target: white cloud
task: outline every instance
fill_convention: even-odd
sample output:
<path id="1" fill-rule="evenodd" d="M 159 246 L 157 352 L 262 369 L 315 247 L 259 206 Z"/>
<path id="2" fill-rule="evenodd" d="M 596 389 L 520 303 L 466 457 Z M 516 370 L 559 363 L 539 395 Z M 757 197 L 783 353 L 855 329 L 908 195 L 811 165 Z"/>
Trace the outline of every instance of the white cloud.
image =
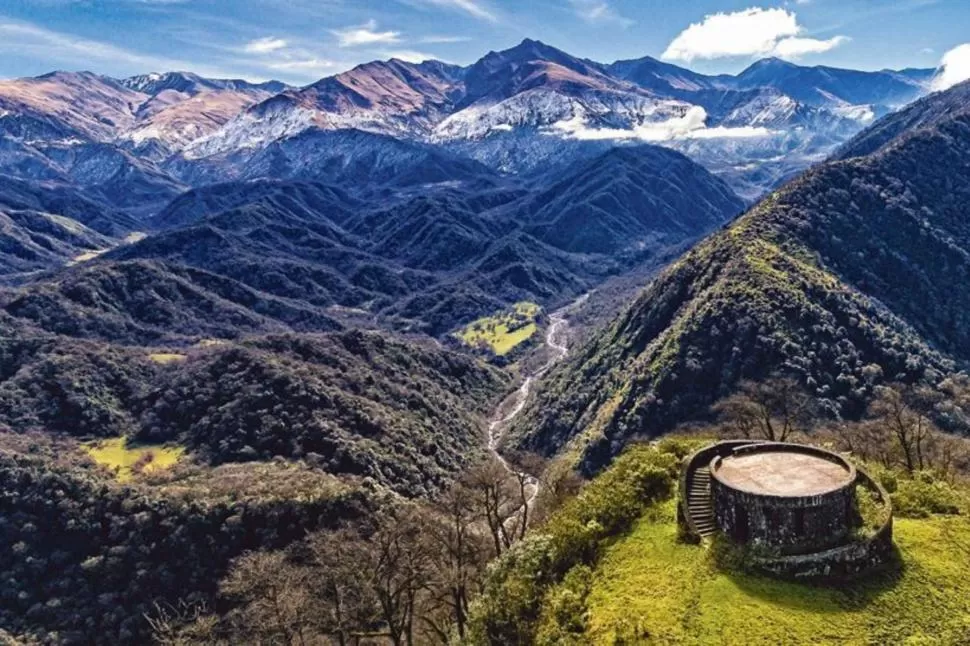
<path id="1" fill-rule="evenodd" d="M 430 35 L 429 35 L 421 38 L 417 41 L 423 44 L 452 44 L 456 43 L 469 42 L 471 38 L 463 36 Z"/>
<path id="2" fill-rule="evenodd" d="M 249 53 L 262 54 L 271 53 L 285 48 L 289 45 L 285 39 L 270 37 L 266 37 L 251 41 L 243 47 L 243 51 Z"/>
<path id="3" fill-rule="evenodd" d="M 421 4 L 434 6 L 463 12 L 481 20 L 494 23 L 498 23 L 498 16 L 486 5 L 478 0 L 401 0 L 407 4 Z"/>
<path id="4" fill-rule="evenodd" d="M 394 31 L 377 31 L 377 23 L 373 19 L 363 25 L 337 30 L 331 31 L 338 39 L 338 43 L 340 47 L 352 47 L 364 45 L 385 44 L 390 44 L 400 42 L 400 32 Z"/>
<path id="5" fill-rule="evenodd" d="M 382 52 L 382 55 L 386 57 L 400 60 L 411 63 L 419 63 L 436 58 L 433 55 L 418 51 L 410 50 L 393 50 Z"/>
<path id="6" fill-rule="evenodd" d="M 798 23 L 795 13 L 779 8 L 766 9 L 755 7 L 732 13 L 719 13 L 707 15 L 702 22 L 692 24 L 674 39 L 662 55 L 666 59 L 690 62 L 696 59 L 710 59 L 745 56 L 777 56 L 785 58 L 795 58 L 807 54 L 827 51 L 847 41 L 843 36 L 822 40 L 799 36 L 804 30 Z"/>
<path id="7" fill-rule="evenodd" d="M 569 120 L 561 121 L 551 126 L 553 132 L 569 138 L 581 140 L 637 140 L 649 142 L 661 142 L 682 139 L 748 138 L 772 136 L 775 132 L 762 127 L 744 127 L 732 128 L 720 127 L 710 128 L 706 126 L 707 113 L 701 106 L 691 106 L 682 117 L 675 117 L 663 122 L 646 123 L 627 129 L 600 128 L 588 128 L 582 115 L 578 115 Z"/>
<path id="8" fill-rule="evenodd" d="M 836 36 L 827 40 L 822 40 L 810 38 L 797 37 L 787 38 L 778 42 L 772 52 L 772 54 L 781 58 L 790 59 L 796 59 L 805 55 L 821 53 L 828 51 L 850 40 L 844 36 Z"/>
<path id="9" fill-rule="evenodd" d="M 252 41 L 244 45 L 239 51 L 255 56 L 245 63 L 271 72 L 285 75 L 289 78 L 297 77 L 302 80 L 315 80 L 327 74 L 333 73 L 338 64 L 326 58 L 321 57 L 318 53 L 301 46 L 293 46 L 286 39 L 268 37 Z"/>
<path id="10" fill-rule="evenodd" d="M 613 24 L 625 27 L 632 25 L 634 21 L 622 16 L 605 0 L 569 0 L 577 16 L 589 23 L 594 24 Z"/>
<path id="11" fill-rule="evenodd" d="M 286 73 L 294 73 L 306 77 L 319 78 L 334 71 L 333 69 L 337 64 L 330 60 L 315 58 L 291 58 L 265 62 L 264 66 L 269 69 L 275 70 Z"/>
<path id="12" fill-rule="evenodd" d="M 970 43 L 965 43 L 946 52 L 942 58 L 939 70 L 932 83 L 932 90 L 937 91 L 942 91 L 969 79 L 970 79 Z"/>

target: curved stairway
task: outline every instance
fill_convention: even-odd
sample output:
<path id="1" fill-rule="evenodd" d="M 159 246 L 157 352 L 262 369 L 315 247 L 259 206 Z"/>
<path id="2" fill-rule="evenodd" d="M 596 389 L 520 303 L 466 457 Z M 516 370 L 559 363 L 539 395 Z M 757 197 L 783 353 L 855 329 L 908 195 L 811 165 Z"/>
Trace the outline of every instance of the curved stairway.
<path id="1" fill-rule="evenodd" d="M 711 476 L 709 466 L 696 468 L 692 475 L 688 499 L 688 511 L 702 539 L 715 533 L 717 528 L 715 523 L 713 505 L 711 496 L 710 481 Z"/>

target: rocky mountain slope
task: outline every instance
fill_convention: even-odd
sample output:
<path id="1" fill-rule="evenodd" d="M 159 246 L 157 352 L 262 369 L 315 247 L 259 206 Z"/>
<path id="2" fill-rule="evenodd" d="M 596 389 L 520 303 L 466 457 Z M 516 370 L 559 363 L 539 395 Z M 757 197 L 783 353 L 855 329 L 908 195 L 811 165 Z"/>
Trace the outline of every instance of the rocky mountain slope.
<path id="1" fill-rule="evenodd" d="M 302 88 L 203 78 L 183 71 L 117 80 L 90 73 L 55 72 L 41 77 L 0 82 L 0 172 L 23 178 L 65 181 L 85 188 L 95 185 L 112 204 L 142 217 L 163 206 L 146 195 L 169 185 L 167 197 L 188 187 L 242 178 L 309 178 L 340 182 L 341 159 L 319 153 L 324 146 L 377 148 L 376 155 L 426 157 L 429 143 L 443 159 L 431 163 L 468 165 L 472 159 L 502 173 L 535 173 L 602 153 L 607 147 L 645 141 L 676 148 L 725 179 L 735 191 L 751 199 L 823 157 L 876 118 L 925 93 L 932 70 L 868 72 L 801 66 L 773 59 L 758 62 L 737 76 L 707 76 L 649 58 L 605 64 L 580 59 L 540 42 L 527 39 L 513 48 L 489 54 L 466 68 L 433 61 L 417 64 L 396 60 L 368 63 Z M 448 181 L 449 173 L 430 173 L 426 181 Z"/>

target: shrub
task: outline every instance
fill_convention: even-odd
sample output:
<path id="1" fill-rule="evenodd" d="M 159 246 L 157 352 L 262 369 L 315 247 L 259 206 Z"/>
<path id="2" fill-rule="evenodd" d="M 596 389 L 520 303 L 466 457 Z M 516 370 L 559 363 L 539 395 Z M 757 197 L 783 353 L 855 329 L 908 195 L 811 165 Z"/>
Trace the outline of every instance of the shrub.
<path id="1" fill-rule="evenodd" d="M 585 595 L 581 594 L 584 572 L 595 563 L 607 542 L 625 533 L 647 508 L 673 493 L 681 461 L 673 451 L 682 445 L 669 443 L 657 446 L 639 445 L 631 447 L 604 472 L 552 516 L 539 535 L 530 536 L 503 556 L 489 573 L 484 592 L 472 614 L 471 643 L 532 643 L 536 642 L 541 602 L 548 593 L 553 600 L 552 607 L 569 618 L 565 629 L 554 616 L 551 620 L 559 626 L 556 630 L 569 630 L 582 615 Z M 548 626 L 543 634 L 552 639 L 554 629 Z"/>
<path id="2" fill-rule="evenodd" d="M 561 583 L 553 587 L 547 594 L 542 605 L 545 610 L 536 638 L 536 644 L 558 645 L 574 643 L 580 644 L 587 627 L 587 611 L 586 600 L 592 585 L 593 572 L 588 566 L 578 565 L 568 572 Z"/>
<path id="3" fill-rule="evenodd" d="M 896 491 L 892 495 L 894 513 L 899 516 L 914 518 L 925 518 L 933 514 L 959 514 L 964 502 L 960 494 L 949 482 L 938 479 L 931 472 L 918 472 L 911 478 L 899 478 Z"/>

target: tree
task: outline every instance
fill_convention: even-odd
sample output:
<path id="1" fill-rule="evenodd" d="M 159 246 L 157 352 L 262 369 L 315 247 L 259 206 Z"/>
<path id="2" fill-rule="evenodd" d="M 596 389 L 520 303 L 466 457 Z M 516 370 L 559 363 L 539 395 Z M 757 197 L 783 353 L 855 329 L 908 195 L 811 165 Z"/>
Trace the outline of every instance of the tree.
<path id="1" fill-rule="evenodd" d="M 269 643 L 277 643 L 289 646 L 294 643 L 305 646 L 308 629 L 315 611 L 315 603 L 306 584 L 307 571 L 292 564 L 282 552 L 251 552 L 236 560 L 221 586 L 221 593 L 242 603 L 234 617 L 243 634 L 255 636 Z"/>
<path id="2" fill-rule="evenodd" d="M 796 431 L 808 424 L 814 412 L 814 402 L 797 381 L 789 377 L 774 376 L 762 382 L 745 381 L 740 384 L 737 392 L 715 405 L 714 410 L 723 419 L 742 437 L 784 442 Z"/>
<path id="3" fill-rule="evenodd" d="M 534 500 L 538 495 L 540 487 L 539 476 L 544 472 L 545 462 L 540 456 L 532 453 L 519 453 L 511 457 L 515 466 L 511 473 L 518 495 L 519 512 L 515 517 L 515 527 L 518 541 L 524 537 L 529 525 L 530 517 Z"/>
<path id="4" fill-rule="evenodd" d="M 498 557 L 513 544 L 516 534 L 514 525 L 522 500 L 521 488 L 516 485 L 509 469 L 498 460 L 493 458 L 469 472 L 462 482 L 472 493 L 477 507 L 486 524 L 493 543 L 494 556 Z"/>
<path id="5" fill-rule="evenodd" d="M 895 461 L 895 453 L 892 440 L 883 423 L 878 420 L 867 419 L 856 422 L 843 423 L 829 430 L 833 438 L 839 442 L 841 450 L 851 453 L 860 460 L 867 462 L 877 462 L 891 468 Z"/>
<path id="6" fill-rule="evenodd" d="M 938 395 L 929 389 L 902 385 L 880 387 L 876 390 L 877 395 L 870 407 L 870 413 L 880 421 L 894 438 L 896 447 L 899 451 L 905 468 L 910 473 L 927 468 L 927 453 L 930 437 L 937 433 L 935 425 L 928 416 L 932 406 L 938 399 Z"/>
<path id="7" fill-rule="evenodd" d="M 540 478 L 541 486 L 539 495 L 534 503 L 531 515 L 533 523 L 542 524 L 552 512 L 560 508 L 569 499 L 577 495 L 582 488 L 585 481 L 577 472 L 569 460 L 553 460 L 541 472 Z"/>
<path id="8" fill-rule="evenodd" d="M 426 534 L 430 543 L 434 573 L 434 584 L 432 588 L 432 602 L 422 619 L 435 636 L 445 644 L 449 641 L 449 623 L 453 625 L 460 641 L 464 641 L 471 597 L 481 587 L 485 567 L 489 559 L 487 540 L 481 529 L 482 517 L 476 504 L 476 493 L 462 482 L 458 482 L 448 489 L 432 506 L 432 513 L 427 516 Z"/>
<path id="9" fill-rule="evenodd" d="M 429 545 L 422 533 L 424 522 L 423 514 L 413 508 L 407 508 L 380 518 L 377 530 L 367 540 L 361 553 L 362 574 L 370 587 L 378 603 L 380 617 L 387 626 L 390 639 L 395 646 L 412 646 L 414 642 L 414 625 L 421 596 L 431 586 L 432 560 Z"/>
<path id="10" fill-rule="evenodd" d="M 218 636 L 219 617 L 209 613 L 205 604 L 192 604 L 181 602 L 174 606 L 163 605 L 158 603 L 154 604 L 154 611 L 145 617 L 151 629 L 154 643 L 158 646 L 193 646 L 222 644 L 226 642 Z"/>
<path id="11" fill-rule="evenodd" d="M 377 602 L 372 589 L 361 580 L 361 564 L 366 562 L 367 553 L 360 533 L 348 527 L 337 530 L 312 534 L 306 542 L 309 554 L 308 565 L 312 570 L 308 577 L 308 585 L 319 606 L 316 613 L 316 628 L 322 633 L 332 635 L 340 646 L 346 646 L 351 635 L 374 624 L 378 613 Z"/>

